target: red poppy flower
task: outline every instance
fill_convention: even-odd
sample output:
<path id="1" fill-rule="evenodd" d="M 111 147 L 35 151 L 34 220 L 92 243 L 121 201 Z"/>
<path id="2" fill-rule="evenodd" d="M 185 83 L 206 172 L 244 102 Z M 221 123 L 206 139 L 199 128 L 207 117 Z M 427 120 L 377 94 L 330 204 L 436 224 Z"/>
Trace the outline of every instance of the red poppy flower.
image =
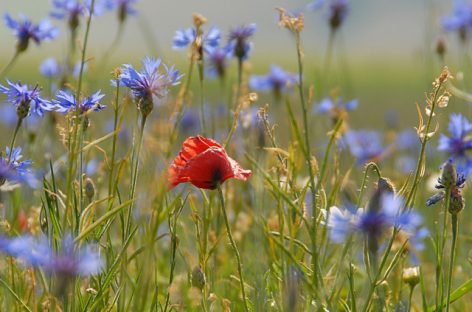
<path id="1" fill-rule="evenodd" d="M 245 181 L 253 173 L 249 170 L 244 170 L 236 161 L 229 157 L 223 147 L 215 141 L 201 136 L 190 137 L 185 140 L 179 154 L 175 159 L 169 169 L 170 189 L 181 183 L 189 182 L 199 188 L 206 189 L 215 189 L 220 184 L 230 178 L 234 178 Z"/>

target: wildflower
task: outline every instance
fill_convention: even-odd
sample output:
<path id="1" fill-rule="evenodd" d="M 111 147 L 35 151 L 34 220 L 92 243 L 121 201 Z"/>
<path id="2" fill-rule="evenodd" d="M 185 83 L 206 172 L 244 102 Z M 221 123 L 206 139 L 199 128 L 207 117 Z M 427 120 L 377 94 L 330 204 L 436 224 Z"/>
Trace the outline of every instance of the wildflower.
<path id="1" fill-rule="evenodd" d="M 15 147 L 11 152 L 9 147 L 6 147 L 6 152 L 4 157 L 0 154 L 0 186 L 6 182 L 10 182 L 14 184 L 19 183 L 25 183 L 34 188 L 38 186 L 39 183 L 31 169 L 32 160 L 22 160 L 23 157 L 21 153 L 23 148 L 19 147 Z"/>
<path id="2" fill-rule="evenodd" d="M 51 0 L 55 11 L 50 14 L 53 17 L 59 19 L 67 19 L 69 28 L 73 31 L 75 31 L 79 25 L 80 21 L 80 17 L 89 14 L 91 9 L 92 0 L 86 0 L 82 2 L 78 0 Z M 97 16 L 101 15 L 104 11 L 106 7 L 104 2 L 99 0 L 95 0 L 93 10 L 93 14 Z"/>
<path id="3" fill-rule="evenodd" d="M 56 99 L 52 101 L 56 106 L 56 111 L 60 113 L 67 113 L 72 110 L 75 110 L 77 106 L 77 97 L 67 91 L 59 90 L 56 95 Z M 100 90 L 88 97 L 83 98 L 79 104 L 79 109 L 82 114 L 87 112 L 92 109 L 97 112 L 102 110 L 106 107 L 98 102 L 106 95 L 102 94 Z"/>
<path id="4" fill-rule="evenodd" d="M 276 8 L 279 12 L 279 26 L 286 28 L 292 32 L 298 34 L 303 30 L 304 26 L 304 18 L 303 14 L 299 14 L 297 15 L 289 13 L 284 9 L 282 8 Z"/>
<path id="5" fill-rule="evenodd" d="M 231 54 L 227 47 L 221 48 L 216 47 L 207 53 L 206 63 L 205 70 L 206 76 L 210 78 L 218 77 L 223 80 L 226 75 L 226 69 L 228 65 L 228 60 L 231 56 Z"/>
<path id="6" fill-rule="evenodd" d="M 41 98 L 40 95 L 40 90 L 37 85 L 33 90 L 27 85 L 25 85 L 20 82 L 14 83 L 7 79 L 8 86 L 4 86 L 0 84 L 0 93 L 3 93 L 7 95 L 7 101 L 15 105 L 17 113 L 18 118 L 23 119 L 32 113 L 42 117 L 45 111 L 51 111 L 54 109 L 54 105 L 50 102 Z"/>
<path id="7" fill-rule="evenodd" d="M 252 43 L 248 42 L 248 39 L 253 36 L 256 30 L 256 24 L 250 24 L 248 25 L 240 26 L 235 28 L 230 31 L 229 38 L 228 47 L 231 52 L 231 54 L 241 61 L 247 59 L 252 48 Z"/>
<path id="8" fill-rule="evenodd" d="M 136 0 L 107 0 L 106 5 L 107 9 L 112 10 L 116 8 L 117 8 L 118 18 L 119 22 L 124 22 L 126 19 L 128 15 L 134 15 L 138 12 L 132 7 L 138 1 Z"/>
<path id="9" fill-rule="evenodd" d="M 58 34 L 58 29 L 51 24 L 49 20 L 44 20 L 37 25 L 33 23 L 24 16 L 20 14 L 20 20 L 15 20 L 7 13 L 5 13 L 4 17 L 6 25 L 10 28 L 14 30 L 18 41 L 16 48 L 18 53 L 25 51 L 28 48 L 30 39 L 34 41 L 38 45 L 43 41 L 54 39 Z"/>
<path id="10" fill-rule="evenodd" d="M 417 266 L 413 267 L 408 267 L 403 269 L 402 272 L 402 281 L 407 284 L 411 287 L 415 287 L 420 281 L 420 268 Z"/>
<path id="11" fill-rule="evenodd" d="M 249 83 L 251 88 L 257 91 L 272 91 L 277 99 L 279 98 L 282 92 L 286 90 L 287 86 L 292 85 L 298 83 L 298 78 L 296 74 L 286 72 L 278 66 L 272 64 L 270 71 L 270 73 L 264 76 L 251 76 Z"/>
<path id="12" fill-rule="evenodd" d="M 369 161 L 377 160 L 382 158 L 385 154 L 385 150 L 382 146 L 380 134 L 378 132 L 366 130 L 362 130 L 356 131 L 351 130 L 346 132 L 344 137 L 352 155 L 357 158 L 357 163 L 361 165 Z"/>
<path id="13" fill-rule="evenodd" d="M 172 188 L 181 183 L 189 182 L 199 188 L 206 189 L 215 189 L 220 184 L 230 178 L 235 178 L 239 180 L 246 181 L 252 173 L 250 170 L 244 170 L 236 161 L 229 157 L 223 147 L 215 141 L 201 136 L 190 137 L 185 140 L 179 154 L 174 160 L 168 171 L 169 175 L 170 187 Z"/>
<path id="14" fill-rule="evenodd" d="M 330 26 L 333 31 L 337 30 L 342 24 L 346 18 L 349 12 L 349 5 L 348 0 L 330 0 L 327 13 L 327 18 Z M 307 8 L 312 11 L 318 10 L 322 8 L 326 2 L 326 0 L 315 0 L 306 6 Z"/>
<path id="15" fill-rule="evenodd" d="M 464 200 L 462 194 L 462 188 L 464 187 L 466 180 L 465 175 L 459 171 L 456 170 L 453 164 L 452 160 L 448 160 L 443 164 L 442 169 L 442 173 L 438 180 L 438 184 L 435 186 L 439 191 L 428 199 L 426 203 L 427 207 L 433 205 L 445 198 L 446 194 L 444 190 L 450 189 L 450 194 L 451 204 L 449 208 L 451 213 L 456 213 L 462 210 L 464 206 Z"/>
<path id="16" fill-rule="evenodd" d="M 336 207 L 331 207 L 329 216 L 327 218 L 327 225 L 330 231 L 330 239 L 337 243 L 342 243 L 350 235 L 359 233 L 370 239 L 379 239 L 392 228 L 396 228 L 401 230 L 410 237 L 414 237 L 419 232 L 422 218 L 419 214 L 410 209 L 402 211 L 403 203 L 402 199 L 391 194 L 384 194 L 381 199 L 378 211 L 374 210 L 365 210 L 360 208 L 355 211 L 351 209 L 346 209 L 342 210 Z"/>
<path id="17" fill-rule="evenodd" d="M 187 29 L 183 29 L 176 31 L 173 41 L 173 49 L 182 49 L 187 47 L 195 41 L 197 37 L 197 30 L 194 28 L 189 28 Z M 207 33 L 203 35 L 202 41 L 200 44 L 203 50 L 207 53 L 212 51 L 219 46 L 221 38 L 221 33 L 219 29 L 215 27 L 211 27 Z"/>
<path id="18" fill-rule="evenodd" d="M 87 245 L 76 248 L 72 237 L 68 235 L 62 240 L 62 250 L 56 253 L 44 237 L 36 239 L 31 236 L 25 235 L 10 239 L 2 237 L 0 240 L 0 251 L 10 255 L 30 266 L 43 268 L 46 272 L 64 277 L 89 276 L 99 274 L 102 268 L 102 262 L 99 254 L 91 245 Z"/>
<path id="19" fill-rule="evenodd" d="M 462 42 L 466 41 L 469 29 L 472 25 L 472 5 L 467 3 L 463 0 L 455 0 L 454 3 L 452 15 L 443 17 L 442 24 L 443 28 L 447 31 L 458 31 L 459 36 Z"/>
<path id="20" fill-rule="evenodd" d="M 467 118 L 460 114 L 451 114 L 448 129 L 451 136 L 449 137 L 442 134 L 439 139 L 438 150 L 447 152 L 449 156 L 453 161 L 457 161 L 457 170 L 467 176 L 468 176 L 472 169 L 472 159 L 467 155 L 467 151 L 472 148 L 472 137 L 471 135 L 472 125 Z"/>
<path id="21" fill-rule="evenodd" d="M 179 81 L 183 75 L 179 75 L 179 70 L 175 70 L 173 66 L 167 67 L 164 63 L 165 73 L 162 73 L 158 70 L 162 60 L 146 57 L 142 62 L 144 66 L 141 70 L 141 72 L 137 72 L 131 65 L 127 64 L 123 65 L 122 72 L 119 77 L 119 82 L 120 86 L 125 86 L 131 89 L 138 108 L 144 116 L 147 116 L 153 109 L 155 99 L 160 100 L 168 94 L 169 87 L 179 84 Z M 112 79 L 112 84 L 115 85 L 116 81 Z"/>
<path id="22" fill-rule="evenodd" d="M 353 100 L 347 102 L 343 102 L 341 97 L 336 97 L 338 98 L 334 99 L 330 97 L 327 97 L 323 99 L 322 98 L 321 102 L 313 107 L 314 112 L 319 113 L 325 113 L 338 110 L 351 111 L 355 110 L 358 106 L 358 99 L 351 99 Z"/>
<path id="23" fill-rule="evenodd" d="M 62 68 L 54 58 L 47 58 L 41 63 L 40 68 L 40 73 L 45 77 L 50 79 L 51 78 L 59 77 L 60 76 L 62 72 Z"/>

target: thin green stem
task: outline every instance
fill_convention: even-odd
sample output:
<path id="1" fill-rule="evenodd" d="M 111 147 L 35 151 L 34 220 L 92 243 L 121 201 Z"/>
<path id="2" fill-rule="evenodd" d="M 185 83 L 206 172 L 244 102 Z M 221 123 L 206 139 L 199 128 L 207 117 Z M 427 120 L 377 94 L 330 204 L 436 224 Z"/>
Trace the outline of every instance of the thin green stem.
<path id="1" fill-rule="evenodd" d="M 23 118 L 18 118 L 18 120 L 14 131 L 10 145 L 10 148 L 8 158 L 8 163 L 10 162 L 13 151 L 13 150 L 16 140 L 17 135 L 22 123 Z"/>
<path id="2" fill-rule="evenodd" d="M 438 309 L 442 311 L 442 304 L 444 300 L 444 272 L 443 268 L 444 258 L 444 251 L 447 239 L 447 220 L 448 212 L 451 200 L 451 187 L 446 190 L 445 200 L 443 222 L 442 234 L 440 238 L 440 243 L 438 246 L 440 247 L 437 268 L 437 274 L 436 295 L 437 301 L 436 306 L 441 308 Z"/>
<path id="3" fill-rule="evenodd" d="M 206 137 L 206 124 L 205 120 L 204 101 L 204 64 L 202 59 L 198 64 L 199 70 L 200 91 L 200 111 L 199 116 L 200 114 L 200 120 L 202 135 Z"/>
<path id="4" fill-rule="evenodd" d="M 9 71 L 16 62 L 20 53 L 21 52 L 16 51 L 15 53 L 7 64 L 0 72 L 0 78 L 1 78 L 9 72 Z"/>
<path id="5" fill-rule="evenodd" d="M 242 268 L 242 264 L 240 254 L 232 235 L 231 228 L 228 219 L 223 192 L 220 183 L 217 188 L 222 210 L 225 223 L 229 240 L 235 254 L 237 261 L 239 277 L 240 285 L 243 299 L 244 307 L 245 312 L 250 312 L 247 304 L 247 299 L 244 285 L 244 281 Z"/>
<path id="6" fill-rule="evenodd" d="M 411 311 L 412 299 L 414 290 L 414 286 L 410 286 L 410 289 L 408 303 L 408 307 L 406 311 L 409 311 L 407 312 Z"/>
<path id="7" fill-rule="evenodd" d="M 452 279 L 454 262 L 457 238 L 458 228 L 458 218 L 457 213 L 453 213 L 451 214 L 452 232 L 452 242 L 450 254 L 449 272 L 448 279 L 447 287 L 446 308 L 446 312 L 449 312 L 451 293 Z"/>
<path id="8" fill-rule="evenodd" d="M 229 144 L 236 129 L 239 115 L 239 99 L 241 95 L 242 75 L 243 61 L 240 59 L 238 59 L 238 79 L 237 88 L 233 110 L 233 121 L 227 137 L 223 145 L 224 149 Z"/>

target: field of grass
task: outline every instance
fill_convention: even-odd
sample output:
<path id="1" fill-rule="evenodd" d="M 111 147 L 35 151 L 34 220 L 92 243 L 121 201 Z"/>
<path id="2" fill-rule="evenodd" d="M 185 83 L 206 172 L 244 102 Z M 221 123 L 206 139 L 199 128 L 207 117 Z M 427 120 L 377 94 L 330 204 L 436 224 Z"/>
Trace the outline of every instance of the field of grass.
<path id="1" fill-rule="evenodd" d="M 193 30 L 177 31 L 174 41 L 158 45 L 174 45 L 173 55 L 120 55 L 118 46 L 87 46 L 101 2 L 66 0 L 51 5 L 51 11 L 66 13 L 53 21 L 68 30 L 57 37 L 52 26 L 33 27 L 13 14 L 5 19 L 14 36 L 2 38 L 2 44 L 14 46 L 14 56 L 0 59 L 0 311 L 463 311 L 471 311 L 472 270 L 469 174 L 472 169 L 472 136 L 468 41 L 441 56 L 432 48 L 413 54 L 410 59 L 351 57 L 338 36 L 350 11 L 356 9 L 355 3 L 341 0 L 326 1 L 321 9 L 333 40 L 316 53 L 306 53 L 303 47 L 313 45 L 303 37 L 304 16 L 281 10 L 278 30 L 288 53 L 258 54 L 251 41 L 258 33 L 255 25 L 236 25 L 230 30 L 213 30 L 202 15 L 188 16 Z M 68 51 L 64 59 L 45 61 L 34 56 L 34 49 L 48 50 L 48 40 L 62 40 Z M 125 28 L 127 19 L 141 17 L 133 11 L 134 0 L 111 1 L 103 10 L 120 12 L 118 23 Z M 464 29 L 449 29 L 453 38 L 457 31 L 472 31 L 472 22 Z M 269 76 L 270 59 L 281 60 Z"/>

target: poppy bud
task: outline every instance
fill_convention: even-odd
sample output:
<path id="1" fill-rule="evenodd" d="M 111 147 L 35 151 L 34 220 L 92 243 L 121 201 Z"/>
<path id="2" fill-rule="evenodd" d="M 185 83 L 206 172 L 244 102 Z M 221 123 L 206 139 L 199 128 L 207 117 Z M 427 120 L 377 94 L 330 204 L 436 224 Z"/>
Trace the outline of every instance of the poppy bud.
<path id="1" fill-rule="evenodd" d="M 192 286 L 200 289 L 202 291 L 206 283 L 205 275 L 200 266 L 195 266 L 192 271 Z"/>

